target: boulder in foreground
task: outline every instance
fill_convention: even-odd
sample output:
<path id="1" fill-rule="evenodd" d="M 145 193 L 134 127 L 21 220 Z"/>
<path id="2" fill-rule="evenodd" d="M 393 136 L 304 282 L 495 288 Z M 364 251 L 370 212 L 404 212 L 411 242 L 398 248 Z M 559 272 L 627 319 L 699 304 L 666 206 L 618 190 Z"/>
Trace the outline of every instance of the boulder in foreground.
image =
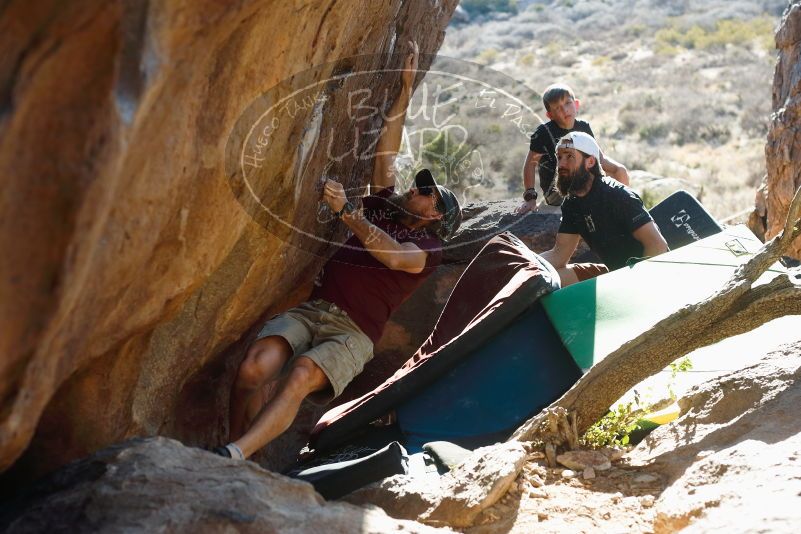
<path id="1" fill-rule="evenodd" d="M 139 439 L 108 447 L 84 459 L 66 466 L 36 485 L 29 493 L 0 507 L 0 530 L 11 533 L 48 532 L 186 532 L 292 533 L 351 532 L 373 533 L 396 532 L 448 532 L 412 522 L 392 519 L 377 507 L 361 507 L 345 503 L 324 501 L 309 484 L 267 471 L 253 463 L 229 460 L 198 449 L 186 447 L 174 440 L 159 438 Z"/>
<path id="2" fill-rule="evenodd" d="M 657 429 L 629 455 L 634 463 L 645 464 L 669 477 L 670 485 L 656 501 L 655 532 L 672 532 L 690 527 L 695 532 L 796 532 L 801 520 L 801 423 L 798 418 L 798 407 L 801 403 L 801 340 L 770 354 L 757 364 L 700 385 L 679 401 L 682 415 L 675 423 Z"/>

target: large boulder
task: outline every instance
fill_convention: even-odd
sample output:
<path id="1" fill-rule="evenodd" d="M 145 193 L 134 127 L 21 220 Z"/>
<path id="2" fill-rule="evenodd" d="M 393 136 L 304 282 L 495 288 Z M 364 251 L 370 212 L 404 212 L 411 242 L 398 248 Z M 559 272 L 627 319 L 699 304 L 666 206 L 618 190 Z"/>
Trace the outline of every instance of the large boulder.
<path id="1" fill-rule="evenodd" d="M 350 188 L 364 186 L 372 160 L 359 154 L 329 162 L 329 154 L 349 154 L 356 138 L 373 147 L 379 115 L 355 126 L 347 73 L 364 70 L 395 69 L 369 78 L 370 95 L 360 94 L 359 108 L 387 106 L 397 92 L 402 56 L 413 38 L 427 54 L 437 50 L 456 2 L 361 2 L 356 10 L 353 3 L 250 0 L 234 3 L 205 0 L 170 0 L 159 2 L 71 2 L 10 0 L 0 11 L 0 171 L 4 181 L 0 201 L 0 244 L 7 257 L 0 265 L 0 471 L 9 467 L 28 448 L 14 475 L 25 479 L 129 436 L 167 434 L 195 443 L 219 442 L 223 437 L 231 375 L 260 319 L 303 298 L 330 249 L 328 242 L 343 238 L 342 226 L 318 220 L 317 179 L 330 169 Z M 230 132 L 243 135 L 242 114 L 270 88 L 277 87 L 264 101 L 290 93 L 295 84 L 321 82 L 319 98 L 282 110 L 280 127 L 265 133 L 271 141 L 251 185 L 287 226 L 327 238 L 300 246 L 288 239 L 283 225 L 254 217 L 244 186 L 225 165 Z M 421 58 L 421 70 L 428 69 L 431 55 Z"/>
<path id="2" fill-rule="evenodd" d="M 436 525 L 445 525 L 457 528 L 463 528 L 471 526 L 479 513 L 498 502 L 507 492 L 522 470 L 527 458 L 527 452 L 522 443 L 509 442 L 476 449 L 460 463 L 441 477 L 434 475 L 426 477 L 403 475 L 398 475 L 384 479 L 380 482 L 358 490 L 345 497 L 347 501 L 358 504 L 376 504 L 394 518 L 415 520 Z"/>
<path id="3" fill-rule="evenodd" d="M 801 1 L 793 0 L 786 9 L 776 36 L 776 46 L 779 52 L 775 70 L 773 86 L 773 110 L 766 149 L 767 174 L 757 193 L 756 208 L 749 218 L 749 225 L 756 234 L 769 239 L 781 231 L 794 193 L 801 185 L 801 167 L 797 164 L 801 157 L 801 139 L 797 134 L 797 127 L 801 119 L 801 37 Z M 801 239 L 797 239 L 789 255 L 801 260 Z"/>
<path id="4" fill-rule="evenodd" d="M 227 532 L 250 533 L 279 533 L 360 532 L 368 533 L 403 532 L 416 533 L 452 531 L 388 517 L 381 509 L 326 501 L 308 484 L 266 471 L 253 463 L 230 460 L 162 438 L 134 440 L 107 448 L 59 470 L 16 499 L 0 507 L 0 529 L 9 533 L 69 532 L 73 533 L 106 532 L 185 532 L 193 534 Z"/>
<path id="5" fill-rule="evenodd" d="M 667 478 L 669 485 L 656 502 L 655 532 L 674 532 L 691 526 L 693 532 L 733 531 L 794 532 L 801 523 L 801 424 L 797 415 L 801 399 L 801 342 L 796 342 L 769 355 L 759 363 L 698 386 L 679 401 L 682 416 L 675 422 L 657 429 L 629 455 L 632 464 L 645 466 Z"/>
<path id="6" fill-rule="evenodd" d="M 630 186 L 641 197 L 647 208 L 651 208 L 675 192 L 682 190 L 686 191 L 691 194 L 701 202 L 703 194 L 703 186 L 680 178 L 662 176 L 640 170 L 629 171 L 630 182 Z"/>

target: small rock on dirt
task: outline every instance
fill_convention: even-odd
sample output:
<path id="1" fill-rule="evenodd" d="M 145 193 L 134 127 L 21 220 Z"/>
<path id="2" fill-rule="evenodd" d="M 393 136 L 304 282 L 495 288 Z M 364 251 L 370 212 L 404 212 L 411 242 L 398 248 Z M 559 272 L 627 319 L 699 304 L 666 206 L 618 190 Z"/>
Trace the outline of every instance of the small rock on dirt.
<path id="1" fill-rule="evenodd" d="M 603 447 L 597 451 L 605 455 L 611 462 L 614 462 L 620 460 L 626 451 L 618 448 L 610 447 Z"/>
<path id="2" fill-rule="evenodd" d="M 548 498 L 548 494 L 544 488 L 530 488 L 528 492 L 528 496 L 531 498 Z"/>
<path id="3" fill-rule="evenodd" d="M 611 468 L 611 463 L 608 457 L 599 451 L 576 450 L 569 451 L 557 456 L 557 461 L 562 465 L 570 469 L 581 471 L 591 466 L 594 470 L 603 471 Z"/>
<path id="4" fill-rule="evenodd" d="M 633 479 L 635 483 L 640 484 L 646 484 L 655 482 L 659 480 L 659 477 L 651 474 L 645 473 L 636 475 Z"/>

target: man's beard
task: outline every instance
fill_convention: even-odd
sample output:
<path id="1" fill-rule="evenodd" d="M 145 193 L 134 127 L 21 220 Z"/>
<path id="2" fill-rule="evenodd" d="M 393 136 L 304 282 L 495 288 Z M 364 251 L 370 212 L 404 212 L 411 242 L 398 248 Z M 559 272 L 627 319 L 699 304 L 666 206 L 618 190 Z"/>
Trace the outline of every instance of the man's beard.
<path id="1" fill-rule="evenodd" d="M 412 195 L 411 191 L 403 194 L 395 193 L 387 197 L 387 201 L 393 208 L 390 214 L 392 221 L 396 223 L 403 224 L 410 227 L 417 227 L 420 221 L 429 222 L 428 220 L 418 215 L 413 213 L 406 208 L 406 202 Z"/>
<path id="2" fill-rule="evenodd" d="M 583 190 L 592 178 L 592 175 L 582 164 L 573 174 L 559 174 L 557 180 L 557 187 L 559 191 L 563 196 Z"/>

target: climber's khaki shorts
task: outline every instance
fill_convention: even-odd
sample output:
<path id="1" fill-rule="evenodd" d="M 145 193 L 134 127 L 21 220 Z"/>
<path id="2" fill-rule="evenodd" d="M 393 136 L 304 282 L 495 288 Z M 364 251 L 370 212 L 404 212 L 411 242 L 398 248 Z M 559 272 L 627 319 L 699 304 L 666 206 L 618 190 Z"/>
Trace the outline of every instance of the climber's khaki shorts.
<path id="1" fill-rule="evenodd" d="M 351 380 L 361 372 L 364 366 L 373 356 L 373 344 L 370 339 L 341 308 L 334 304 L 318 299 L 300 305 L 274 317 L 264 325 L 257 338 L 261 339 L 270 336 L 280 336 L 288 342 L 293 351 L 293 357 L 284 368 L 288 370 L 293 360 L 301 355 L 309 358 L 317 364 L 327 377 L 331 385 L 331 391 L 323 391 L 311 395 L 309 399 L 318 404 L 324 404 L 339 396 Z"/>

